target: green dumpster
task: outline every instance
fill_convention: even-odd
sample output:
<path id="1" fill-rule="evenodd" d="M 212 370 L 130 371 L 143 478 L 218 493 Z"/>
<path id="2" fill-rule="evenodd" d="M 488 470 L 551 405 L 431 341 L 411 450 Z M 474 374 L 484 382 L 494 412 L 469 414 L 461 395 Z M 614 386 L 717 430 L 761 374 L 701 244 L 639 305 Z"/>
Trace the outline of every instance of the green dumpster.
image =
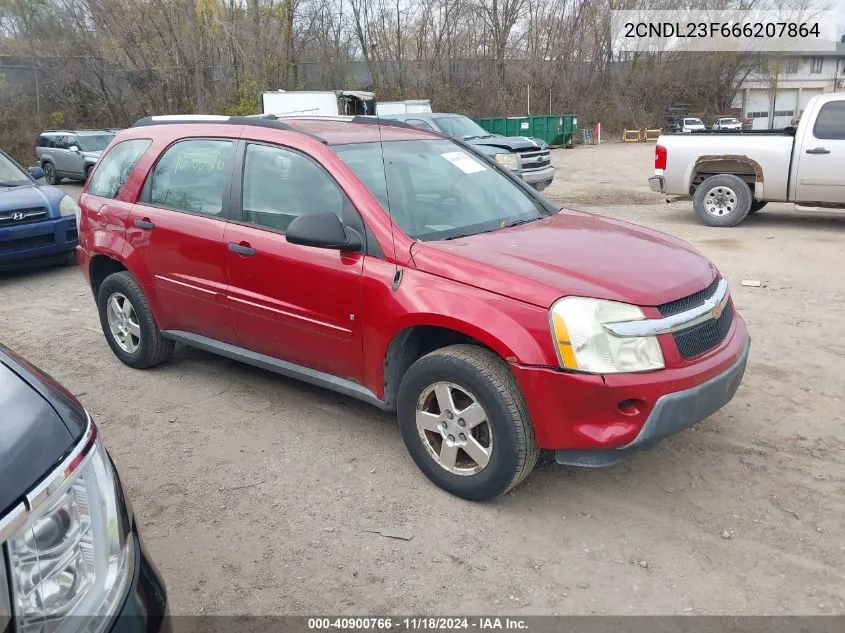
<path id="1" fill-rule="evenodd" d="M 569 146 L 577 129 L 577 116 L 572 114 L 564 115 L 551 115 L 516 117 L 499 117 L 474 119 L 478 124 L 490 133 L 508 136 L 526 136 L 544 139 L 551 147 Z"/>

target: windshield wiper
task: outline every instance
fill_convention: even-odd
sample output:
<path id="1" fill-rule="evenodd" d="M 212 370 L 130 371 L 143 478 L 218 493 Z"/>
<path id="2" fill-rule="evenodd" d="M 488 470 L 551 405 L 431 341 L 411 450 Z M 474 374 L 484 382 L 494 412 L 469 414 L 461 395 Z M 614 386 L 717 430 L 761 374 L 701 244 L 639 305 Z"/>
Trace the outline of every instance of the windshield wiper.
<path id="1" fill-rule="evenodd" d="M 499 228 L 509 228 L 525 224 L 539 220 L 541 218 L 533 218 L 527 219 L 516 220 L 510 223 L 504 225 Z"/>

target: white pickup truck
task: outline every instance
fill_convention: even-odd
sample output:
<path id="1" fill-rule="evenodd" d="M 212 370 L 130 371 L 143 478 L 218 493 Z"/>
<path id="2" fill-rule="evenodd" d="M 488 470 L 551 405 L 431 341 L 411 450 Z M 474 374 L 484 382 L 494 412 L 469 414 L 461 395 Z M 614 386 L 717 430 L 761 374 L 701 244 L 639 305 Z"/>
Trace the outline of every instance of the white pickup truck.
<path id="1" fill-rule="evenodd" d="M 650 189 L 667 195 L 667 201 L 692 197 L 694 211 L 699 220 L 708 226 L 727 227 L 740 223 L 748 214 L 757 212 L 768 202 L 793 202 L 796 206 L 838 208 L 845 209 L 845 93 L 830 93 L 817 96 L 810 100 L 797 126 L 779 130 L 729 132 L 723 131 L 660 135 L 655 151 L 655 175 L 649 178 Z"/>

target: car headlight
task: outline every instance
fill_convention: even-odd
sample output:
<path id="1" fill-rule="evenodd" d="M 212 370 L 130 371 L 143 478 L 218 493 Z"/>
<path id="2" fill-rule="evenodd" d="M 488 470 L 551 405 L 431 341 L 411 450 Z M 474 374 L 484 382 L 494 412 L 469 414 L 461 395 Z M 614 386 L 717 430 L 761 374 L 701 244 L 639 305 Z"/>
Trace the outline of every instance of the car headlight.
<path id="1" fill-rule="evenodd" d="M 73 630 L 99 631 L 106 625 L 122 604 L 133 572 L 134 558 L 133 540 L 129 535 L 128 519 L 118 496 L 116 478 L 105 450 L 96 438 L 96 428 L 91 424 L 87 449 L 68 459 L 59 478 L 30 496 L 34 507 L 24 523 L 7 542 L 11 576 L 12 607 L 19 631 L 48 631 L 55 633 Z M 70 616 L 86 616 L 85 620 Z"/>
<path id="2" fill-rule="evenodd" d="M 494 156 L 497 163 L 498 163 L 510 170 L 515 171 L 519 171 L 519 163 L 517 154 L 513 153 L 499 153 Z"/>
<path id="3" fill-rule="evenodd" d="M 607 323 L 642 320 L 646 317 L 639 307 L 618 302 L 580 297 L 565 297 L 555 302 L 551 308 L 550 317 L 555 346 L 561 366 L 565 368 L 584 372 L 605 374 L 614 373 L 637 372 L 661 369 L 665 366 L 660 346 L 656 337 L 616 337 L 602 326 Z"/>
<path id="4" fill-rule="evenodd" d="M 65 195 L 60 201 L 59 206 L 60 215 L 64 217 L 67 216 L 76 216 L 78 221 L 81 210 L 78 204 L 69 196 Z"/>

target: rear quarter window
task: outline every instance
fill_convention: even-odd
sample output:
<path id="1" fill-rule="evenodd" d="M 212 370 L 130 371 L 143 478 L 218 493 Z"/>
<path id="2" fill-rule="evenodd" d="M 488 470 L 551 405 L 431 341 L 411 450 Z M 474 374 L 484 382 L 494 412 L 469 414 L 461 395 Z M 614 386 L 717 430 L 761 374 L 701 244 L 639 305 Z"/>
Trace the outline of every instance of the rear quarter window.
<path id="1" fill-rule="evenodd" d="M 91 178 L 87 190 L 89 194 L 101 197 L 113 199 L 117 198 L 132 170 L 151 144 L 151 139 L 133 139 L 116 144 L 99 162 L 98 166 Z"/>

